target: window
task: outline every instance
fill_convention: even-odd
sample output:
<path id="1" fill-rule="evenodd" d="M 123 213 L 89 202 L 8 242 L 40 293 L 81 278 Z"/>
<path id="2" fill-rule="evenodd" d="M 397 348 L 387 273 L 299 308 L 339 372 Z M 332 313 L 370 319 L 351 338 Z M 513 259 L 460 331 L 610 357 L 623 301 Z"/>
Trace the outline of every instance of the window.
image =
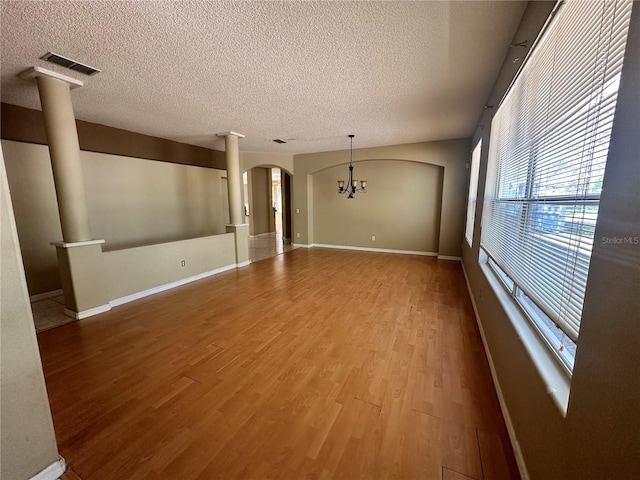
<path id="1" fill-rule="evenodd" d="M 568 370 L 572 372 L 575 347 L 578 337 L 600 195 L 603 180 L 632 3 L 627 0 L 601 0 L 597 2 L 565 1 L 558 9 L 534 47 L 492 120 L 491 138 L 481 245 L 490 258 L 489 264 L 497 273 L 514 298 Z"/>
<path id="2" fill-rule="evenodd" d="M 465 237 L 470 247 L 473 243 L 473 233 L 474 227 L 477 196 L 478 176 L 482 141 L 480 141 L 474 149 L 472 153 L 472 158 L 470 176 L 468 200 L 466 223 Z"/>

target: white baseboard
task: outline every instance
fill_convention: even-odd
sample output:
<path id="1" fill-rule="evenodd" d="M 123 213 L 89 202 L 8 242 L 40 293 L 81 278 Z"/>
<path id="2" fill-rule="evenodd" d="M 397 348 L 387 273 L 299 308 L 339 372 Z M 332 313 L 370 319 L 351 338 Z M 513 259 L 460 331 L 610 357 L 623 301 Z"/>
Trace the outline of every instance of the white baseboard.
<path id="1" fill-rule="evenodd" d="M 440 260 L 447 260 L 458 261 L 462 261 L 462 258 L 457 256 L 453 256 L 437 255 L 437 259 Z"/>
<path id="2" fill-rule="evenodd" d="M 75 312 L 66 308 L 64 310 L 65 315 L 78 320 L 86 318 L 102 313 L 106 312 L 111 310 L 111 304 L 106 304 L 101 306 L 78 312 Z"/>
<path id="3" fill-rule="evenodd" d="M 387 253 L 402 254 L 412 255 L 429 256 L 438 256 L 437 252 L 410 251 L 406 250 L 387 249 L 377 248 L 364 247 L 350 246 L 336 245 L 326 244 L 311 244 L 310 247 L 315 247 L 336 249 L 349 250 L 363 251 L 372 252 Z"/>
<path id="4" fill-rule="evenodd" d="M 247 260 L 247 261 L 242 262 L 238 264 L 237 263 L 237 268 L 241 268 L 247 266 L 251 264 L 251 260 Z"/>
<path id="5" fill-rule="evenodd" d="M 33 476 L 30 480 L 55 480 L 62 476 L 66 470 L 66 463 L 63 457 L 59 457 L 58 459 L 43 470 L 37 474 Z"/>
<path id="6" fill-rule="evenodd" d="M 112 300 L 109 303 L 111 307 L 114 307 L 158 293 L 205 278 L 233 269 L 248 265 L 250 261 L 239 264 L 232 264 L 210 271 L 182 279 L 139 292 Z"/>
<path id="7" fill-rule="evenodd" d="M 302 244 L 292 243 L 292 246 L 295 248 L 311 248 L 315 245 L 311 244 Z"/>
<path id="8" fill-rule="evenodd" d="M 249 238 L 256 238 L 268 236 L 272 235 L 276 235 L 277 232 L 265 232 L 267 233 L 263 233 L 255 235 L 249 235 Z"/>
<path id="9" fill-rule="evenodd" d="M 528 480 L 530 479 L 522 451 L 516 436 L 515 431 L 498 379 L 495 368 L 485 335 L 473 294 L 466 271 L 464 267 L 464 263 L 462 263 L 462 267 L 467 287 L 475 315 L 488 363 L 498 399 L 509 437 L 514 453 L 519 472 L 522 480 Z"/>
<path id="10" fill-rule="evenodd" d="M 63 294 L 63 290 L 62 289 L 58 289 L 53 291 L 40 293 L 41 294 L 37 294 L 30 296 L 30 302 L 34 302 L 47 299 L 58 296 Z"/>

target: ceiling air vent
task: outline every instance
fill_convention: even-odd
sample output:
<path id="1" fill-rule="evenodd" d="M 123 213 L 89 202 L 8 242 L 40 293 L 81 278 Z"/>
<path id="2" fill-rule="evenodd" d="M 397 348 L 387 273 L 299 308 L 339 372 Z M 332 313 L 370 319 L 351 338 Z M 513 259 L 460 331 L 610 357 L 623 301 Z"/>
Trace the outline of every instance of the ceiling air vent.
<path id="1" fill-rule="evenodd" d="M 273 139 L 272 141 L 279 144 L 285 144 L 288 142 L 282 139 Z"/>
<path id="2" fill-rule="evenodd" d="M 39 58 L 84 74 L 87 75 L 94 75 L 100 72 L 100 70 L 90 66 L 80 63 L 76 61 L 63 56 L 52 52 L 49 52 Z"/>

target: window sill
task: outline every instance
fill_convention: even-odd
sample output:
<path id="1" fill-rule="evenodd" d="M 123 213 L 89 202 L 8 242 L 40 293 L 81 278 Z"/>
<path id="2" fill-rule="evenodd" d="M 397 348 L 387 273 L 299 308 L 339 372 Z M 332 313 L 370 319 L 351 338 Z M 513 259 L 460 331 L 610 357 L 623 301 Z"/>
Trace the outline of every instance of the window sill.
<path id="1" fill-rule="evenodd" d="M 484 275 L 512 324 L 529 355 L 546 387 L 546 391 L 551 397 L 563 417 L 565 417 L 567 412 L 571 379 L 550 350 L 533 326 L 525 316 L 516 302 L 503 287 L 501 282 L 494 272 L 484 261 L 480 266 Z"/>

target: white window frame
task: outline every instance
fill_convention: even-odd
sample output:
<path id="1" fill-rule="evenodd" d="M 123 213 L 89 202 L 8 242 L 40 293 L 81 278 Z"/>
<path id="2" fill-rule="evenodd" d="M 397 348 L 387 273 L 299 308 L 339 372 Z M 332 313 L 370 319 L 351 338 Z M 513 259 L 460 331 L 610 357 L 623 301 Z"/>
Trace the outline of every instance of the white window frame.
<path id="1" fill-rule="evenodd" d="M 467 210 L 465 234 L 465 238 L 469 246 L 473 247 L 473 238 L 475 223 L 475 215 L 476 209 L 479 174 L 480 159 L 482 147 L 482 140 L 480 140 L 472 152 L 471 158 L 470 175 L 468 195 Z"/>

